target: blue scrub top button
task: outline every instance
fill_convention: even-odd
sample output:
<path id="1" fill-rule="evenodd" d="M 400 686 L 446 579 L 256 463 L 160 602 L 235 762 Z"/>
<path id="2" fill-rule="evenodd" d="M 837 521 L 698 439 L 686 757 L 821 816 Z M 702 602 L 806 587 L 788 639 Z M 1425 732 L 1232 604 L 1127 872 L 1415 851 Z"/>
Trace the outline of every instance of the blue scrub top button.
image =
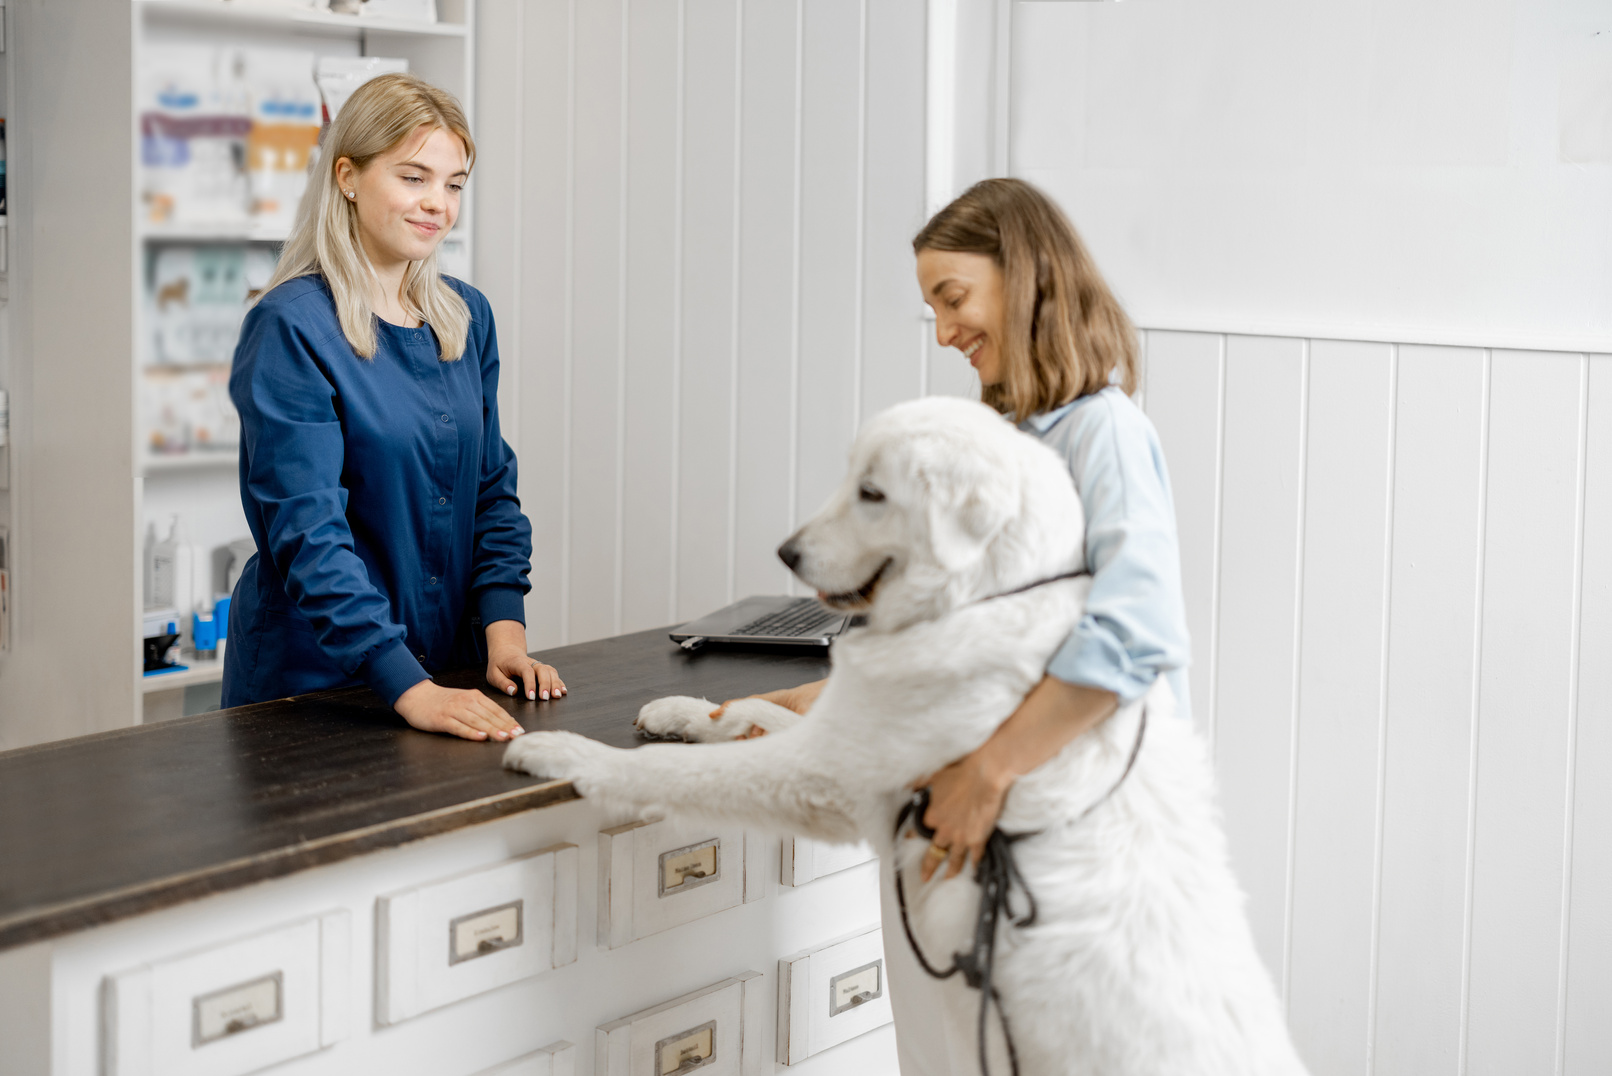
<path id="1" fill-rule="evenodd" d="M 439 505 L 446 505 L 446 497 L 439 497 Z"/>
<path id="2" fill-rule="evenodd" d="M 446 422 L 450 421 L 450 416 L 447 414 L 442 414 L 442 421 Z"/>
<path id="3" fill-rule="evenodd" d="M 438 580 L 435 576 L 429 577 L 429 584 L 433 585 L 437 584 Z"/>

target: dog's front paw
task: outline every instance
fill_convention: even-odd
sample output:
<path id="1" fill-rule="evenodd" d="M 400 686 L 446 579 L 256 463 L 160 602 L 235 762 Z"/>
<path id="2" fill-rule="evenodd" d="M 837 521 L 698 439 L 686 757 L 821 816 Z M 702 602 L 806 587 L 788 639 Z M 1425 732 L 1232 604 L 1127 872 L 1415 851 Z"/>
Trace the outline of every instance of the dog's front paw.
<path id="1" fill-rule="evenodd" d="M 507 768 L 536 776 L 577 781 L 589 777 L 595 765 L 613 749 L 574 733 L 554 731 L 527 732 L 507 747 L 502 764 Z"/>
<path id="2" fill-rule="evenodd" d="M 712 720 L 709 715 L 718 705 L 705 699 L 686 696 L 671 696 L 657 699 L 643 706 L 635 724 L 639 729 L 652 736 L 698 743 L 727 741 L 742 737 L 751 727 L 750 721 L 731 716 L 732 706 L 718 720 Z"/>

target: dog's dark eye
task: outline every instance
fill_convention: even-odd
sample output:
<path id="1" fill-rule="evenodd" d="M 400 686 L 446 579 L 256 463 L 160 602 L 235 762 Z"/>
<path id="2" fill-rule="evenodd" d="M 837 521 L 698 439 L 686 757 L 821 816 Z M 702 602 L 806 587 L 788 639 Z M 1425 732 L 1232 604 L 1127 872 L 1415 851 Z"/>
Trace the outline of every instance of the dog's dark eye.
<path id="1" fill-rule="evenodd" d="M 859 497 L 862 501 L 875 503 L 884 501 L 886 499 L 884 493 L 876 488 L 866 484 L 859 486 Z"/>

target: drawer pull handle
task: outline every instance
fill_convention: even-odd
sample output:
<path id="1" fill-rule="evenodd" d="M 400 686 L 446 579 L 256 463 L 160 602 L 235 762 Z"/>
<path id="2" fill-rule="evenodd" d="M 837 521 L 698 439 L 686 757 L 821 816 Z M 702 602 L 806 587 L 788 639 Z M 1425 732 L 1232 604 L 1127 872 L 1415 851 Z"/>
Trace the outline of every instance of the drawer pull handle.
<path id="1" fill-rule="evenodd" d="M 698 1056 L 690 1056 L 683 1061 L 675 1071 L 674 1075 L 691 1071 L 703 1065 L 706 1059 Z"/>
<path id="2" fill-rule="evenodd" d="M 224 1035 L 229 1036 L 250 1029 L 258 1024 L 259 1020 L 255 1017 L 241 1017 L 232 1019 L 227 1022 L 224 1029 Z"/>
<path id="3" fill-rule="evenodd" d="M 854 996 L 849 1000 L 849 1004 L 853 1007 L 858 1006 L 870 1000 L 874 997 L 874 992 L 870 990 L 866 990 Z"/>
<path id="4" fill-rule="evenodd" d="M 701 868 L 694 868 L 682 873 L 683 877 L 697 879 L 706 877 L 708 872 Z"/>
<path id="5" fill-rule="evenodd" d="M 514 939 L 496 938 L 488 938 L 480 941 L 477 947 L 479 955 L 489 953 L 509 947 L 513 943 Z"/>

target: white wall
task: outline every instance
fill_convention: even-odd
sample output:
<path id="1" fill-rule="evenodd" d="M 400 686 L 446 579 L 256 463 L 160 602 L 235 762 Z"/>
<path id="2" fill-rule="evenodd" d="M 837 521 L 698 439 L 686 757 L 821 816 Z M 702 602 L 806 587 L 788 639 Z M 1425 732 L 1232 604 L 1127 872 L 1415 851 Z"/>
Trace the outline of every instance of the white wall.
<path id="1" fill-rule="evenodd" d="M 478 283 L 493 300 L 505 359 L 504 410 L 521 458 L 523 502 L 534 524 L 534 592 L 528 604 L 529 639 L 538 647 L 667 624 L 714 609 L 736 595 L 785 592 L 789 578 L 772 551 L 828 494 L 859 418 L 928 389 L 970 390 L 967 363 L 933 353 L 914 279 L 909 240 L 923 222 L 924 0 L 700 0 L 587 3 L 490 1 L 481 5 Z"/>
<path id="2" fill-rule="evenodd" d="M 1228 828 L 1262 951 L 1280 984 L 1302 1052 L 1319 1075 L 1612 1071 L 1612 772 L 1612 353 L 1612 135 L 1594 124 L 1612 100 L 1612 24 L 1605 4 L 1132 2 L 1124 4 L 1014 4 L 997 12 L 1011 28 L 1011 168 L 1062 200 L 1146 333 L 1145 399 L 1173 470 L 1195 660 L 1194 709 L 1214 740 Z M 509 167 L 482 171 L 479 278 L 500 317 L 527 505 L 538 534 L 530 618 L 534 646 L 674 622 L 741 594 L 785 589 L 771 549 L 827 492 L 857 419 L 903 397 L 973 390 L 959 359 L 926 343 L 906 244 L 923 213 L 925 4 L 738 0 L 522 5 L 496 0 L 484 6 L 482 144 Z M 999 48 L 966 34 L 958 62 L 988 64 Z"/>
<path id="3" fill-rule="evenodd" d="M 1138 322 L 1160 327 L 1605 351 L 1612 349 L 1612 11 L 1603 0 L 1323 0 L 1130 0 L 1122 4 L 1015 3 L 1011 169 L 1060 198 Z"/>
<path id="4" fill-rule="evenodd" d="M 1173 471 L 1195 661 L 1193 708 L 1213 738 L 1230 841 L 1263 954 L 1281 986 L 1300 1051 L 1318 1074 L 1612 1072 L 1612 679 L 1612 494 L 1612 50 L 1612 9 L 1605 4 L 1422 0 L 1357 4 L 1135 0 L 1125 4 L 1014 4 L 1011 168 L 1060 200 L 1147 335 L 1146 401 Z"/>
<path id="5" fill-rule="evenodd" d="M 1195 660 L 1194 711 L 1213 740 L 1229 837 L 1263 956 L 1280 983 L 1302 1056 L 1319 1074 L 1606 1073 L 1612 1066 L 1612 767 L 1612 572 L 1612 356 L 1148 331 L 1147 404 L 1173 470 Z"/>

